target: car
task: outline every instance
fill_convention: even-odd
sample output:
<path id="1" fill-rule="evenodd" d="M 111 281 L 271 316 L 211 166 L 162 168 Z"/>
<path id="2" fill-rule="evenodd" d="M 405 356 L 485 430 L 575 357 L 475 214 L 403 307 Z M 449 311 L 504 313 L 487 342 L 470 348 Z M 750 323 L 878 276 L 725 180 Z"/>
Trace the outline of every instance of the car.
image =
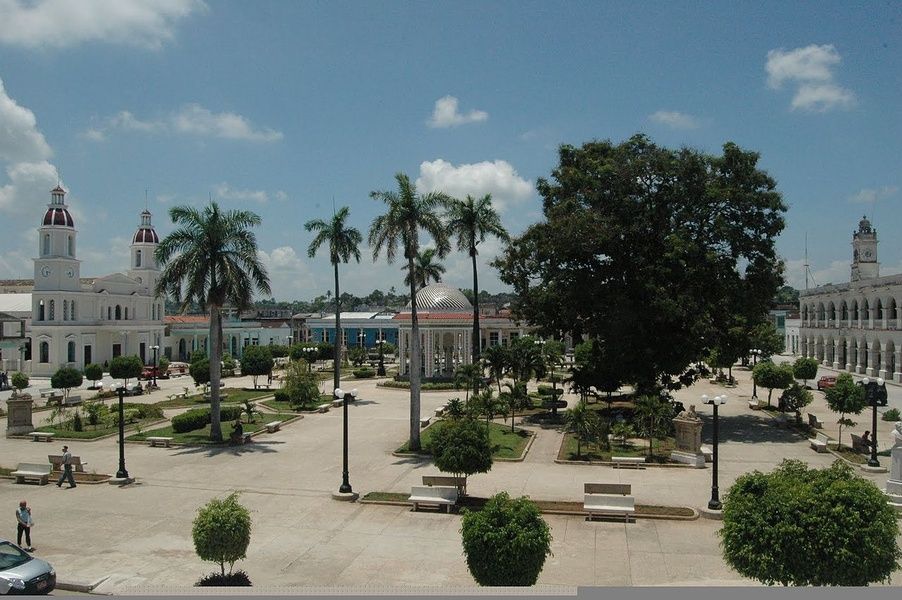
<path id="1" fill-rule="evenodd" d="M 835 387 L 836 383 L 836 376 L 822 376 L 817 383 L 817 389 L 821 391 L 831 388 Z"/>
<path id="2" fill-rule="evenodd" d="M 56 583 L 56 573 L 52 566 L 45 561 L 32 556 L 17 545 L 0 538 L 0 594 L 24 594 L 29 595 L 46 594 L 54 590 Z"/>
<path id="3" fill-rule="evenodd" d="M 168 371 L 163 371 L 157 367 L 149 366 L 145 366 L 139 378 L 145 380 L 150 380 L 154 378 L 159 379 L 164 379 L 168 378 Z"/>

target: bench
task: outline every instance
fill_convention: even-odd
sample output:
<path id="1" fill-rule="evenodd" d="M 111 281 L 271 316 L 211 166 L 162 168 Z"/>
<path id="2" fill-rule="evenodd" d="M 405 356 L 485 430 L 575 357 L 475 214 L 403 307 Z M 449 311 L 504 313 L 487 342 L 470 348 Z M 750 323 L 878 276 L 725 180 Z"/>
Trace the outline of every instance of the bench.
<path id="1" fill-rule="evenodd" d="M 18 463 L 17 470 L 10 474 L 16 478 L 16 483 L 25 483 L 26 480 L 37 480 L 40 485 L 46 485 L 52 470 L 51 464 Z"/>
<path id="2" fill-rule="evenodd" d="M 343 407 L 344 403 L 344 399 L 336 399 L 331 402 L 331 407 L 335 408 L 339 408 Z"/>
<path id="3" fill-rule="evenodd" d="M 590 520 L 599 515 L 612 515 L 623 516 L 626 522 L 629 522 L 629 516 L 635 513 L 635 500 L 633 496 L 629 495 L 614 494 L 586 493 L 584 496 L 584 511 L 588 513 Z"/>
<path id="4" fill-rule="evenodd" d="M 267 433 L 273 433 L 280 430 L 281 421 L 274 421 L 263 425 L 266 429 Z"/>
<path id="5" fill-rule="evenodd" d="M 820 453 L 824 453 L 827 452 L 827 446 L 829 438 L 825 434 L 818 432 L 815 438 L 809 440 L 811 448 Z"/>
<path id="6" fill-rule="evenodd" d="M 750 399 L 748 402 L 748 407 L 752 410 L 757 410 L 761 409 L 759 401 L 756 399 Z"/>
<path id="7" fill-rule="evenodd" d="M 34 431 L 30 433 L 34 442 L 40 441 L 51 442 L 55 434 L 51 432 Z"/>
<path id="8" fill-rule="evenodd" d="M 584 494 L 599 494 L 622 495 L 626 496 L 631 495 L 631 484 L 611 483 L 584 483 Z"/>
<path id="9" fill-rule="evenodd" d="M 173 439 L 172 437 L 152 436 L 146 438 L 146 440 L 152 448 L 160 445 L 169 448 Z"/>
<path id="10" fill-rule="evenodd" d="M 63 471 L 63 455 L 48 455 L 48 461 L 51 463 L 53 471 Z M 71 464 L 76 472 L 84 472 L 84 467 L 87 463 L 87 461 L 82 461 L 79 456 L 71 455 Z"/>
<path id="11" fill-rule="evenodd" d="M 852 445 L 853 450 L 860 453 L 865 454 L 870 454 L 871 450 L 871 446 L 870 442 L 865 442 L 862 437 L 856 434 L 850 434 Z"/>
<path id="12" fill-rule="evenodd" d="M 82 400 L 81 396 L 74 396 L 70 395 L 63 404 L 63 406 L 78 406 L 83 404 L 83 400 Z"/>
<path id="13" fill-rule="evenodd" d="M 39 390 L 41 398 L 50 397 L 63 396 L 63 391 L 53 388 L 44 388 Z"/>
<path id="14" fill-rule="evenodd" d="M 459 496 L 466 496 L 466 477 L 450 476 L 432 476 L 424 475 L 422 478 L 422 482 L 424 486 L 452 486 L 456 488 Z"/>
<path id="15" fill-rule="evenodd" d="M 425 416 L 420 419 L 420 424 L 421 428 L 425 428 L 429 425 L 431 421 L 431 417 L 427 416 Z"/>
<path id="16" fill-rule="evenodd" d="M 248 432 L 243 432 L 241 436 L 241 440 L 239 441 L 238 437 L 234 431 L 230 436 L 230 444 L 235 445 L 241 445 L 251 443 L 252 439 L 252 434 Z"/>
<path id="17" fill-rule="evenodd" d="M 332 404 L 328 403 L 323 403 L 325 404 L 320 404 L 317 408 L 317 412 L 322 413 L 328 412 Z"/>
<path id="18" fill-rule="evenodd" d="M 458 489 L 454 486 L 412 486 L 409 502 L 413 503 L 414 511 L 418 510 L 420 504 L 436 505 L 444 509 L 445 512 L 450 512 L 450 507 L 456 504 L 458 497 Z"/>
<path id="19" fill-rule="evenodd" d="M 616 468 L 626 466 L 639 469 L 638 468 L 645 463 L 645 457 L 634 457 L 612 456 L 611 460 L 615 469 Z"/>
<path id="20" fill-rule="evenodd" d="M 824 424 L 815 414 L 808 413 L 808 419 L 810 427 L 818 429 L 822 429 Z"/>
<path id="21" fill-rule="evenodd" d="M 442 406 L 435 409 L 434 414 L 435 417 L 440 417 L 445 413 L 446 407 L 447 406 Z"/>
<path id="22" fill-rule="evenodd" d="M 704 456 L 706 462 L 713 462 L 713 450 L 711 446 L 705 445 L 700 445 L 700 451 Z"/>

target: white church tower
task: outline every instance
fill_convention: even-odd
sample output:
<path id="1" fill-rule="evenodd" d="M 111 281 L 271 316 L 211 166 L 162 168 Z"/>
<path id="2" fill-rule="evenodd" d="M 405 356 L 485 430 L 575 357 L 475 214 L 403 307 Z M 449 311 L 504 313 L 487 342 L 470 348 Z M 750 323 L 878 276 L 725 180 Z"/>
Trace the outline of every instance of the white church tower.
<path id="1" fill-rule="evenodd" d="M 51 201 L 44 215 L 41 225 L 38 230 L 39 235 L 38 246 L 38 258 L 34 259 L 34 290 L 39 291 L 66 291 L 75 292 L 80 291 L 80 262 L 76 257 L 76 240 L 77 232 L 74 227 L 74 221 L 65 204 L 65 190 L 58 186 L 51 191 Z"/>
<path id="2" fill-rule="evenodd" d="M 140 214 L 140 224 L 133 237 L 131 248 L 130 267 L 128 273 L 129 277 L 139 283 L 142 287 L 146 287 L 152 297 L 160 272 L 154 253 L 159 243 L 158 235 L 152 225 L 152 214 L 146 209 Z"/>

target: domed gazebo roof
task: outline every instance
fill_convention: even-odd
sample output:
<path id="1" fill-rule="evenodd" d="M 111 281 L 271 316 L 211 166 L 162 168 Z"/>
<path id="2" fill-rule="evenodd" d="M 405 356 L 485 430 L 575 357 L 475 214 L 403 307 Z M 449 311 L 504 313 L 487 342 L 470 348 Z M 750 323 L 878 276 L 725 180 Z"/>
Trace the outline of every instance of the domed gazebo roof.
<path id="1" fill-rule="evenodd" d="M 418 310 L 431 311 L 472 311 L 473 307 L 464 294 L 459 290 L 441 283 L 434 283 L 426 286 L 420 289 L 416 295 Z M 411 306 L 409 301 L 406 308 L 410 310 Z"/>

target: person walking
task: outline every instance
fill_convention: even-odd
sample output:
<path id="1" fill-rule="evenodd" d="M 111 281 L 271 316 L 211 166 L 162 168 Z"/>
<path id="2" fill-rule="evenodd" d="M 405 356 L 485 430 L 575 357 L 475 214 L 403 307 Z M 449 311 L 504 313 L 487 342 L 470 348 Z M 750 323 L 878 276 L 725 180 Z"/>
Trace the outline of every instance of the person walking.
<path id="1" fill-rule="evenodd" d="M 30 532 L 33 525 L 33 519 L 31 514 L 31 510 L 27 505 L 26 501 L 22 500 L 19 504 L 19 507 L 16 512 L 17 524 L 17 544 L 25 550 L 29 552 L 33 550 Z M 22 542 L 23 532 L 26 540 L 26 546 L 22 547 Z"/>
<path id="2" fill-rule="evenodd" d="M 68 449 L 68 446 L 64 445 L 62 449 L 63 453 L 63 462 L 62 460 L 63 471 L 57 483 L 57 487 L 61 487 L 64 480 L 69 481 L 69 489 L 76 487 L 72 470 L 72 456 Z"/>

